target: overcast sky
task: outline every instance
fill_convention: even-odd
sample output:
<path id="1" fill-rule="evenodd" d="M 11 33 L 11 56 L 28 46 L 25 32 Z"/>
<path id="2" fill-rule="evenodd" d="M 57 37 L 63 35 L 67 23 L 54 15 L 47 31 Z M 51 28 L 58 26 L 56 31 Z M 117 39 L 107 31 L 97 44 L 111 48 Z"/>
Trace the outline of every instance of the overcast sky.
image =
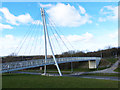
<path id="1" fill-rule="evenodd" d="M 63 52 L 69 50 L 90 51 L 96 51 L 94 50 L 104 49 L 109 46 L 113 47 L 117 47 L 118 45 L 118 3 L 116 2 L 80 2 L 74 3 L 76 2 L 67 3 L 69 2 L 63 3 L 53 3 L 55 2 L 50 3 L 44 2 L 45 3 L 35 2 L 17 2 L 19 3 L 11 2 L 3 2 L 0 11 L 0 56 L 5 56 L 10 54 L 14 52 L 19 54 L 20 55 L 33 55 L 44 54 L 44 42 L 42 22 L 40 10 L 40 8 L 44 8 L 47 14 L 50 19 L 51 23 L 55 23 L 58 33 L 62 39 L 61 41 L 59 37 L 54 30 L 54 36 L 50 28 L 53 24 L 50 25 L 49 19 L 46 19 L 48 27 L 48 30 L 50 33 L 51 42 L 54 49 L 55 54 Z M 31 27 L 36 30 L 32 31 L 25 41 L 24 40 L 25 44 L 21 45 L 21 40 L 25 39 L 24 38 L 25 33 L 29 30 L 30 32 Z M 48 54 L 51 54 L 50 50 L 48 44 Z M 66 44 L 66 47 L 62 41 L 63 39 Z M 56 37 L 59 42 L 59 45 L 56 39 Z M 36 33 L 34 34 L 32 36 L 32 33 Z"/>

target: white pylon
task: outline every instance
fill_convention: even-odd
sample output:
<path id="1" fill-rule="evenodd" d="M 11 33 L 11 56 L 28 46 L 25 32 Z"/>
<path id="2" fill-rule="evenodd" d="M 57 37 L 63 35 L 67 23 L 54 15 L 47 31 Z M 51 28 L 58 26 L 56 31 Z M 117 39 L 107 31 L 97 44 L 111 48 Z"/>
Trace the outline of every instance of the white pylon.
<path id="1" fill-rule="evenodd" d="M 52 46 L 50 41 L 49 36 L 47 29 L 46 21 L 45 16 L 44 8 L 41 8 L 41 13 L 43 24 L 44 31 L 45 45 L 45 64 L 46 64 L 47 58 L 47 42 L 46 37 L 48 40 L 48 44 L 49 42 L 50 48 L 52 53 L 53 59 L 58 70 L 60 76 L 62 76 L 62 74 L 60 70 L 57 62 L 53 51 Z M 46 74 L 46 65 L 44 67 L 44 74 Z"/>

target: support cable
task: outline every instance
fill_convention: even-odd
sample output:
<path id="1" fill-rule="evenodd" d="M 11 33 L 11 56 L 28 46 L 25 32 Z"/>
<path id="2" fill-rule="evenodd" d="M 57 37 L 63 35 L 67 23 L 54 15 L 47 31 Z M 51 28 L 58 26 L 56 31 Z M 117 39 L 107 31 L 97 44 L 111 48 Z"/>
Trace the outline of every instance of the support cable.
<path id="1" fill-rule="evenodd" d="M 31 42 L 31 39 L 34 34 L 35 30 L 36 32 L 37 25 L 35 24 L 33 24 L 33 27 L 31 31 L 33 31 L 30 33 L 32 33 L 30 37 L 30 34 L 27 42 L 26 40 L 27 44 L 26 42 L 26 48 L 24 50 L 24 55 L 25 53 L 29 47 Z M 30 49 L 28 54 L 30 54 L 31 50 L 30 52 L 31 49 Z M 39 17 L 39 16 L 40 15 L 36 16 Z M 33 41 L 34 43 L 34 40 Z M 32 46 L 31 45 L 31 47 L 32 47 Z"/>
<path id="2" fill-rule="evenodd" d="M 33 50 L 34 44 L 37 38 L 37 29 L 36 31 L 37 25 L 35 29 L 34 28 L 35 32 L 35 33 L 33 37 L 34 37 L 33 40 L 31 48 L 29 52 L 29 56 L 30 55 L 32 50 Z"/>
<path id="3" fill-rule="evenodd" d="M 43 30 L 41 30 L 41 38 L 39 42 L 40 48 L 39 49 L 39 53 L 43 54 L 42 53 L 42 49 L 41 51 L 42 48 L 42 44 L 41 46 L 42 43 L 42 40 Z M 44 52 L 43 51 L 43 53 L 44 53 Z"/>
<path id="4" fill-rule="evenodd" d="M 69 52 L 69 49 L 65 43 L 64 40 L 62 40 L 61 36 L 60 36 L 55 27 L 53 27 L 56 33 L 59 37 Z"/>
<path id="5" fill-rule="evenodd" d="M 32 30 L 33 26 L 31 23 L 30 28 L 28 29 L 28 32 L 25 34 L 24 38 L 21 40 L 21 42 L 19 43 L 18 47 L 15 50 L 14 52 L 16 52 L 17 56 L 20 51 L 24 43 Z M 20 47 L 19 46 L 20 46 Z M 18 48 L 19 48 L 19 49 Z M 17 50 L 18 50 L 18 51 Z M 16 51 L 17 51 L 17 52 Z"/>
<path id="6" fill-rule="evenodd" d="M 25 53 L 29 47 L 31 42 L 31 39 L 34 34 L 35 30 L 33 29 L 32 33 L 31 31 L 32 34 L 30 35 L 26 44 L 26 49 L 25 47 L 24 53 L 25 55 Z M 36 28 L 35 24 L 34 27 L 35 28 Z"/>
<path id="7" fill-rule="evenodd" d="M 58 39 L 57 38 L 57 37 L 53 31 L 52 27 L 51 26 L 50 27 L 51 23 L 49 23 L 50 25 L 49 26 L 53 35 L 54 35 L 55 39 L 57 42 L 57 46 L 60 47 L 59 49 L 62 54 L 62 51 L 60 50 L 63 50 L 60 44 Z"/>
<path id="8" fill-rule="evenodd" d="M 52 26 L 57 29 L 58 29 L 60 33 L 64 36 L 64 35 L 61 31 L 60 29 L 55 27 L 56 25 L 52 19 L 50 18 L 49 18 L 51 22 L 53 22 L 54 25 Z M 75 50 L 74 46 L 72 45 L 68 39 L 64 37 L 70 45 L 73 50 Z M 47 16 L 49 17 L 48 13 Z"/>
<path id="9" fill-rule="evenodd" d="M 38 34 L 37 34 L 37 38 L 34 46 L 34 51 L 36 51 L 36 48 L 38 45 L 39 40 L 40 40 L 39 35 L 41 36 L 40 34 L 41 34 L 42 29 L 38 29 Z M 38 25 L 38 28 L 40 25 Z M 40 45 L 39 45 L 41 47 Z M 39 33 L 40 33 L 40 34 Z"/>
<path id="10" fill-rule="evenodd" d="M 51 43 L 54 48 L 53 49 L 53 50 L 56 55 L 57 52 L 55 48 L 56 44 L 53 42 L 56 42 L 52 40 L 52 37 L 50 37 Z M 50 30 L 48 28 L 48 32 L 50 36 Z M 47 19 L 47 18 L 46 17 L 46 19 Z M 49 28 L 50 28 L 50 27 L 49 26 Z M 51 33 L 51 35 L 52 35 L 52 34 Z"/>

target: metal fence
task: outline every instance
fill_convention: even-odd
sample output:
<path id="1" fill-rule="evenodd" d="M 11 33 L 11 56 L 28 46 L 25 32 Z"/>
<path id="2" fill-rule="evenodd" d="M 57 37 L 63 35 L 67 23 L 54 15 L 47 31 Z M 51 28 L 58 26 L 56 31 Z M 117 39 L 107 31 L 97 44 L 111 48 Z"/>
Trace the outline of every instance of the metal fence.
<path id="1" fill-rule="evenodd" d="M 46 63 L 45 64 L 44 59 L 38 59 L 36 60 L 32 60 L 24 61 L 20 61 L 5 63 L 1 63 L 0 66 L 2 66 L 2 71 L 0 73 L 2 73 L 16 70 L 20 70 L 28 68 L 37 67 L 46 65 L 50 65 L 55 64 L 53 59 L 47 59 Z M 65 57 L 63 58 L 56 58 L 57 62 L 60 63 L 74 62 L 83 61 L 96 60 L 97 63 L 95 64 L 98 65 L 101 59 L 100 57 Z"/>

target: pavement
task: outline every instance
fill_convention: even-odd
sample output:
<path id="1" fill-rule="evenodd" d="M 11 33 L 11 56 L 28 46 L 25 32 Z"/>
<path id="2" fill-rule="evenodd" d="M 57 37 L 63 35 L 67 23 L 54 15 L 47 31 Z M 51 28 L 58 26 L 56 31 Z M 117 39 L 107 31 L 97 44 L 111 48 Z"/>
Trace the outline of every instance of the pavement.
<path id="1" fill-rule="evenodd" d="M 68 77 L 76 77 L 85 78 L 98 79 L 111 80 L 116 81 L 120 81 L 120 78 L 118 77 L 104 76 L 93 76 L 79 75 L 73 75 L 67 74 L 63 74 L 63 76 Z M 54 74 L 50 73 L 52 74 L 48 73 L 50 74 L 46 73 L 46 75 L 43 74 L 45 73 L 41 73 L 29 72 L 23 72 L 17 71 L 15 72 L 11 72 L 14 73 L 20 73 L 29 74 L 36 75 L 50 76 L 59 76 L 59 74 Z"/>
<path id="2" fill-rule="evenodd" d="M 120 62 L 120 57 L 119 60 L 114 63 L 111 67 L 103 70 L 94 71 L 90 72 L 76 72 L 69 75 L 79 75 L 92 73 L 120 73 L 118 72 L 113 71 L 118 67 L 118 65 Z"/>
<path id="3" fill-rule="evenodd" d="M 27 74 L 38 75 L 42 75 L 42 73 L 30 72 L 25 72 L 19 71 L 15 71 L 10 73 L 20 73 Z"/>
<path id="4" fill-rule="evenodd" d="M 116 81 L 120 81 L 120 78 L 118 77 L 114 77 L 102 76 L 83 76 L 85 75 L 81 76 L 83 75 L 77 75 L 79 76 L 76 75 L 72 77 L 76 77 L 87 78 L 95 79 L 99 79 L 110 80 Z"/>
<path id="5" fill-rule="evenodd" d="M 117 61 L 109 68 L 103 70 L 88 72 L 77 72 L 70 74 L 65 74 L 62 76 L 75 77 L 87 78 L 98 79 L 110 80 L 119 81 L 120 81 L 120 78 L 118 77 L 104 76 L 87 76 L 89 75 L 85 76 L 87 75 L 81 75 L 83 74 L 96 73 L 119 73 L 114 71 L 118 66 L 118 65 L 120 62 L 120 57 L 118 61 Z M 45 75 L 42 73 L 29 72 L 25 72 L 17 71 L 12 73 L 22 73 L 27 74 L 40 75 Z M 51 73 L 48 74 L 47 72 L 46 76 L 59 76 L 59 74 L 49 74 Z"/>
<path id="6" fill-rule="evenodd" d="M 120 59 L 114 63 L 111 67 L 103 70 L 95 71 L 92 73 L 119 73 L 114 71 L 118 66 L 119 62 L 120 64 Z"/>

